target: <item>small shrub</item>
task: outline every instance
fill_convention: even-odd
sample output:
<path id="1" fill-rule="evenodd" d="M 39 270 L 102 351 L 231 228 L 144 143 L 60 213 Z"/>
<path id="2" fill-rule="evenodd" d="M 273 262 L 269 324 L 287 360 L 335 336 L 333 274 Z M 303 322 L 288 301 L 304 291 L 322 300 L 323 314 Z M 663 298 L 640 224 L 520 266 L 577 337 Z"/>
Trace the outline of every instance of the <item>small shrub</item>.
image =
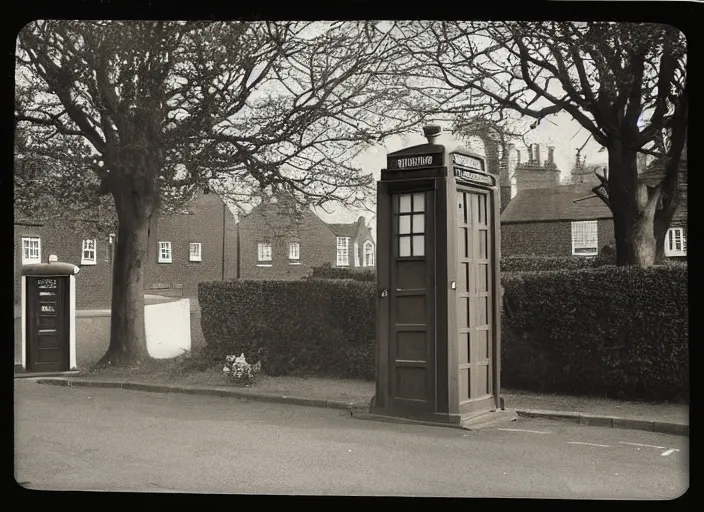
<path id="1" fill-rule="evenodd" d="M 261 372 L 261 362 L 254 364 L 247 363 L 244 353 L 242 353 L 239 357 L 231 355 L 226 356 L 223 372 L 227 378 L 231 381 L 239 384 L 243 384 L 248 387 L 255 381 L 256 377 Z"/>

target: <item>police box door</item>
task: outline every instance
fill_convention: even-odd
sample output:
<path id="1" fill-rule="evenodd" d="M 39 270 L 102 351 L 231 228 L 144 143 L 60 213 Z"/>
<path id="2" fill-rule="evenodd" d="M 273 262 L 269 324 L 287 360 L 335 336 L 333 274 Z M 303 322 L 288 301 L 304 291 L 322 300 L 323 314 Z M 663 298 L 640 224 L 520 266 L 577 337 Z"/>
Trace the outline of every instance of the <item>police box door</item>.
<path id="1" fill-rule="evenodd" d="M 493 306 L 493 274 L 494 226 L 492 198 L 487 191 L 459 185 L 457 192 L 458 231 L 457 236 L 458 260 L 457 306 L 458 329 L 458 351 L 459 361 L 458 376 L 460 413 L 470 413 L 491 410 L 495 405 L 493 383 L 493 358 L 494 320 L 492 316 Z"/>
<path id="2" fill-rule="evenodd" d="M 420 412 L 433 412 L 435 405 L 435 349 L 434 262 L 434 190 L 415 190 L 392 193 L 392 232 L 390 280 L 390 325 L 389 364 L 391 400 L 393 407 L 416 410 Z"/>
<path id="3" fill-rule="evenodd" d="M 27 296 L 27 371 L 42 372 L 67 371 L 69 367 L 69 276 L 36 277 L 26 276 Z"/>

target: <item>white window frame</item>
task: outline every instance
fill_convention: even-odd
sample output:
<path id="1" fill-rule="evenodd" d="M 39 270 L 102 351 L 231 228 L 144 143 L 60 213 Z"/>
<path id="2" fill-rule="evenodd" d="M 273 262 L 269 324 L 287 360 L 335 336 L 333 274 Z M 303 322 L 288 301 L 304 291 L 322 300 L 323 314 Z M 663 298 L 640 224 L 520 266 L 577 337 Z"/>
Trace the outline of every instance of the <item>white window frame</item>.
<path id="1" fill-rule="evenodd" d="M 257 252 L 258 260 L 257 266 L 264 267 L 272 267 L 273 253 L 272 244 L 265 242 L 260 242 L 257 247 L 258 253 Z"/>
<path id="2" fill-rule="evenodd" d="M 349 247 L 350 237 L 337 237 L 337 267 L 349 267 Z"/>
<path id="3" fill-rule="evenodd" d="M 97 239 L 82 239 L 81 264 L 84 265 L 97 265 Z M 94 243 L 92 249 L 88 248 L 88 243 L 90 242 Z M 86 257 L 86 252 L 92 252 L 92 257 Z"/>
<path id="4" fill-rule="evenodd" d="M 665 242 L 664 253 L 666 257 L 671 257 L 686 256 L 686 234 L 684 228 L 680 227 L 675 227 L 673 228 L 669 228 L 666 235 Z M 677 235 L 679 235 L 679 249 L 677 246 Z"/>
<path id="5" fill-rule="evenodd" d="M 402 258 L 425 257 L 426 230 L 425 225 L 427 221 L 425 206 L 425 192 L 410 193 L 398 194 L 394 201 L 395 222 L 397 223 L 398 233 L 396 240 L 398 253 L 398 257 Z M 419 242 L 418 247 L 415 242 Z"/>
<path id="6" fill-rule="evenodd" d="M 289 264 L 294 265 L 300 264 L 300 242 L 289 242 Z"/>
<path id="7" fill-rule="evenodd" d="M 170 241 L 158 241 L 158 263 L 172 263 L 172 246 Z"/>
<path id="8" fill-rule="evenodd" d="M 599 247 L 598 240 L 598 224 L 595 219 L 590 221 L 575 221 L 571 223 L 572 256 L 577 256 L 590 257 L 597 256 Z"/>
<path id="9" fill-rule="evenodd" d="M 41 238 L 29 236 L 30 237 L 22 237 L 21 244 L 21 259 L 23 265 L 30 264 L 41 263 Z M 25 242 L 30 243 L 34 241 L 38 242 L 37 243 L 36 250 L 37 256 L 27 256 L 25 249 Z M 30 245 L 26 248 L 31 250 Z"/>
<path id="10" fill-rule="evenodd" d="M 202 262 L 202 244 L 199 242 L 189 242 L 189 261 L 194 262 Z M 193 249 L 197 247 L 197 254 L 194 254 Z"/>
<path id="11" fill-rule="evenodd" d="M 358 241 L 355 241 L 353 245 L 354 255 L 354 267 L 358 267 L 362 266 L 360 262 L 359 245 Z"/>
<path id="12" fill-rule="evenodd" d="M 375 258 L 374 251 L 374 245 L 371 241 L 367 240 L 363 246 L 363 265 L 366 267 L 372 267 L 375 265 L 374 256 Z M 366 256 L 371 255 L 370 262 Z"/>

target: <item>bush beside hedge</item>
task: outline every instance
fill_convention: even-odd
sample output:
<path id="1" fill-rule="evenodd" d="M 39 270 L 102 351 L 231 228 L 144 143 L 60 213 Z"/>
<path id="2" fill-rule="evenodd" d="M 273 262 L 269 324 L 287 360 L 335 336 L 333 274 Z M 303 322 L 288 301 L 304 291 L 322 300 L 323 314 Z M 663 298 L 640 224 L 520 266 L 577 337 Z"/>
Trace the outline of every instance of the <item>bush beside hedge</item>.
<path id="1" fill-rule="evenodd" d="M 668 265 L 647 270 L 611 267 L 563 271 L 503 273 L 504 309 L 502 316 L 502 381 L 505 386 L 532 390 L 594 394 L 637 399 L 679 399 L 688 397 L 688 318 L 686 265 Z M 319 375 L 373 379 L 375 360 L 375 284 L 349 279 L 311 279 L 298 281 L 243 281 L 201 283 L 199 290 L 202 329 L 206 340 L 206 352 L 215 365 L 227 355 L 245 353 L 248 361 L 262 360 L 263 371 L 270 375 Z"/>
<path id="2" fill-rule="evenodd" d="M 502 282 L 504 289 L 502 323 L 502 380 L 505 386 L 546 391 L 597 394 L 625 398 L 654 399 L 686 399 L 688 395 L 688 314 L 687 267 L 682 265 L 666 265 L 645 270 L 631 267 L 610 267 L 572 271 L 526 272 L 504 275 Z"/>
<path id="3" fill-rule="evenodd" d="M 223 361 L 226 355 L 244 353 L 248 361 L 256 362 L 261 359 L 263 372 L 272 375 L 297 375 L 311 374 L 341 377 L 374 379 L 375 367 L 375 288 L 373 284 L 349 280 L 313 279 L 296 281 L 261 281 L 243 280 L 201 283 L 199 287 L 199 301 L 201 309 L 201 324 L 206 343 L 206 355 L 214 362 Z"/>

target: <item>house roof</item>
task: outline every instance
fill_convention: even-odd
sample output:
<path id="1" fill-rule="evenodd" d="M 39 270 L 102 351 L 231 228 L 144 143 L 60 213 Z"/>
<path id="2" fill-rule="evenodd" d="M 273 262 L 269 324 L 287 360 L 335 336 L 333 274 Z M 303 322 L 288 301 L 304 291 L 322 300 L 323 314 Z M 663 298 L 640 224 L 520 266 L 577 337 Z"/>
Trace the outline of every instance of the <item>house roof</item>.
<path id="1" fill-rule="evenodd" d="M 358 226 L 357 222 L 353 223 L 329 223 L 328 225 L 335 235 L 341 237 L 355 237 L 357 233 Z"/>
<path id="2" fill-rule="evenodd" d="M 507 223 L 593 220 L 613 218 L 610 210 L 591 190 L 592 186 L 584 184 L 574 184 L 557 186 L 543 189 L 531 189 L 521 191 L 510 201 L 501 215 L 501 223 Z"/>

